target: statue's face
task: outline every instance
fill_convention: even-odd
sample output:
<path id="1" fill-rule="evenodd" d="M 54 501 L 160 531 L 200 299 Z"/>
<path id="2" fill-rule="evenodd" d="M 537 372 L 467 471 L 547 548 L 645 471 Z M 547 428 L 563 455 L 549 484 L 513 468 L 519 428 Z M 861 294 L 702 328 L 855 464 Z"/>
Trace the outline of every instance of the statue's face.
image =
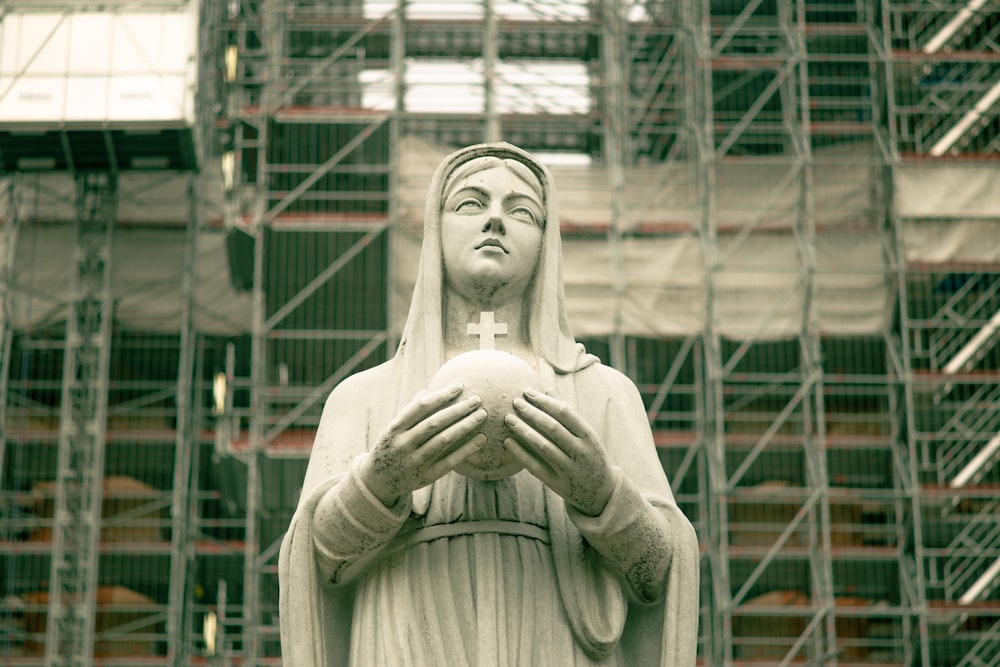
<path id="1" fill-rule="evenodd" d="M 508 168 L 500 165 L 473 173 L 454 184 L 445 195 L 441 224 L 443 256 L 446 281 L 449 287 L 474 297 L 490 299 L 500 294 L 519 295 L 526 289 L 535 271 L 541 248 L 544 219 L 544 207 L 532 188 Z"/>

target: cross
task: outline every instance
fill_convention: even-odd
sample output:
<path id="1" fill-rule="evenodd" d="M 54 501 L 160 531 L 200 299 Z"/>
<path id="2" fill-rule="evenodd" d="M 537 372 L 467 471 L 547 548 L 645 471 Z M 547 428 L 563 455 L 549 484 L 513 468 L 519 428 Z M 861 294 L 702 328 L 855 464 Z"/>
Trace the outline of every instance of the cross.
<path id="1" fill-rule="evenodd" d="M 495 350 L 495 337 L 497 334 L 504 335 L 508 333 L 507 324 L 495 322 L 493 311 L 484 311 L 480 313 L 480 320 L 478 324 L 470 322 L 467 326 L 467 333 L 470 335 L 478 335 L 480 338 L 480 350 Z"/>

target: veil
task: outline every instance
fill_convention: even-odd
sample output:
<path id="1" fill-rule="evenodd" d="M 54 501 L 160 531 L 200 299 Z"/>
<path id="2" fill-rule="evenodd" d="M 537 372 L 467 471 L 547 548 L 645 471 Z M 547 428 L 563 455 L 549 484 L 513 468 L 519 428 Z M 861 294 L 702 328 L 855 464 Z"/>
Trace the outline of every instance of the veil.
<path id="1" fill-rule="evenodd" d="M 508 143 L 477 144 L 460 150 L 444 159 L 435 172 L 428 193 L 418 275 L 396 358 L 402 365 L 402 384 L 396 406 L 401 408 L 427 383 L 443 362 L 443 317 L 444 279 L 441 233 L 441 217 L 445 187 L 450 175 L 464 163 L 487 156 L 518 161 L 532 171 L 542 186 L 545 210 L 542 244 L 537 271 L 525 297 L 528 336 L 531 349 L 539 364 L 543 384 L 554 390 L 554 374 L 570 374 L 598 362 L 597 358 L 585 353 L 582 346 L 574 341 L 568 320 L 562 277 L 559 220 L 552 179 L 548 169 L 531 154 Z"/>

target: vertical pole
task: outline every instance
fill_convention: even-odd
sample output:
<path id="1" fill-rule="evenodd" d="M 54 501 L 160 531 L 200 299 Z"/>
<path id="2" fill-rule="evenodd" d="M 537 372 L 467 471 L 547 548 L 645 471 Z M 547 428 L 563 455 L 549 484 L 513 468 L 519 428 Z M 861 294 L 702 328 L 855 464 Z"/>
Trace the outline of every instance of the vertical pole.
<path id="1" fill-rule="evenodd" d="M 685 77 L 689 90 L 685 98 L 685 130 L 687 135 L 688 159 L 697 186 L 696 227 L 703 257 L 705 304 L 705 318 L 701 333 L 703 386 L 699 430 L 706 455 L 708 478 L 707 526 L 714 627 L 708 629 L 704 658 L 707 664 L 722 666 L 732 665 L 732 598 L 728 554 L 728 499 L 729 491 L 725 452 L 723 377 L 716 297 L 716 282 L 719 265 L 717 241 L 716 157 L 713 128 L 714 118 L 711 59 L 710 8 L 708 0 L 691 0 L 680 7 L 681 32 L 684 40 Z"/>
<path id="2" fill-rule="evenodd" d="M 200 503 L 200 488 L 202 447 L 203 443 L 199 434 L 199 427 L 203 414 L 203 408 L 199 399 L 200 379 L 205 377 L 205 348 L 203 339 L 195 333 L 192 342 L 197 348 L 194 357 L 193 381 L 191 395 L 190 422 L 193 426 L 191 459 L 188 474 L 188 494 L 187 499 L 188 519 L 187 530 L 188 548 L 192 558 L 197 558 L 197 549 L 194 542 L 203 531 L 203 509 Z M 197 590 L 202 573 L 199 567 L 190 567 L 186 569 L 185 595 L 184 606 L 180 618 L 182 631 L 181 640 L 188 646 L 193 634 L 200 634 L 194 625 Z M 218 640 L 216 652 L 221 652 L 223 631 L 220 627 L 215 635 Z M 210 664 L 214 664 L 214 658 L 210 658 Z M 198 279 L 195 275 L 196 286 Z"/>
<path id="3" fill-rule="evenodd" d="M 193 555 L 189 538 L 191 532 L 190 517 L 190 481 L 196 434 L 194 415 L 194 371 L 196 350 L 192 308 L 195 277 L 195 263 L 198 228 L 195 176 L 190 176 L 188 180 L 189 214 L 182 280 L 178 375 L 176 391 L 177 420 L 171 514 L 171 563 L 169 596 L 167 662 L 174 667 L 185 665 L 188 627 L 185 623 L 186 615 L 186 592 L 188 564 Z"/>
<path id="4" fill-rule="evenodd" d="M 266 298 L 264 282 L 265 241 L 267 237 L 265 223 L 259 222 L 254 227 L 254 268 L 252 302 L 251 376 L 248 445 L 246 456 L 247 473 L 245 532 L 243 616 L 244 620 L 243 639 L 248 664 L 255 667 L 260 652 L 259 629 L 261 624 L 260 611 L 260 590 L 261 580 L 259 563 L 260 543 L 259 529 L 260 471 L 261 456 L 264 447 L 263 438 L 268 406 L 266 399 L 267 391 L 266 338 L 265 330 L 266 312 Z"/>
<path id="5" fill-rule="evenodd" d="M 498 26 L 494 4 L 494 0 L 482 0 L 484 15 L 483 50 L 482 56 L 484 71 L 484 109 L 486 120 L 486 126 L 484 130 L 484 141 L 489 142 L 498 142 L 501 138 L 501 134 L 498 110 L 496 106 L 496 66 L 498 55 Z"/>
<path id="6" fill-rule="evenodd" d="M 266 227 L 262 222 L 255 225 L 253 302 L 252 307 L 251 376 L 248 446 L 245 459 L 247 470 L 244 569 L 243 617 L 244 621 L 243 640 L 248 665 L 255 666 L 260 652 L 259 630 L 261 625 L 260 610 L 260 593 L 261 577 L 259 562 L 260 544 L 259 525 L 260 477 L 260 460 L 264 445 L 262 440 L 268 406 L 266 400 L 267 389 L 266 342 L 264 331 L 266 298 L 263 285 Z"/>
<path id="7" fill-rule="evenodd" d="M 90 666 L 93 660 L 107 406 L 113 306 L 111 290 L 111 256 L 116 209 L 116 176 L 106 172 L 83 172 L 76 175 L 77 213 L 72 300 L 67 311 L 67 325 L 58 453 L 58 461 L 48 613 L 46 666 Z"/>
<path id="8" fill-rule="evenodd" d="M 706 406 L 705 373 L 700 372 L 705 366 L 703 348 L 697 344 L 692 348 L 692 362 L 695 370 L 693 388 L 695 402 L 694 429 L 697 434 L 694 446 L 701 450 L 698 460 L 698 484 L 699 508 L 698 512 L 699 542 L 711 544 L 712 523 L 715 518 L 714 499 L 710 485 L 713 463 L 708 459 L 712 452 L 705 436 L 705 416 L 708 412 Z M 701 573 L 700 608 L 700 634 L 704 637 L 701 656 L 704 665 L 720 664 L 720 653 L 717 647 L 719 627 L 716 609 L 714 589 L 715 583 L 712 574 L 715 570 L 714 556 L 709 548 L 703 555 L 700 562 Z"/>
<path id="9" fill-rule="evenodd" d="M 603 155 L 609 179 L 611 195 L 611 218 L 608 233 L 608 243 L 613 294 L 613 306 L 610 341 L 610 365 L 623 372 L 626 367 L 623 323 L 626 286 L 622 245 L 622 229 L 626 203 L 625 196 L 626 114 L 626 75 L 622 60 L 627 51 L 627 40 L 621 3 L 616 0 L 600 0 L 601 24 L 601 57 L 603 66 L 604 140 Z"/>
<path id="10" fill-rule="evenodd" d="M 389 157 L 390 161 L 388 203 L 387 258 L 386 302 L 388 311 L 387 316 L 388 341 L 387 354 L 391 356 L 398 344 L 398 336 L 401 332 L 402 324 L 398 319 L 397 295 L 398 263 L 396 259 L 400 204 L 400 143 L 402 116 L 405 110 L 405 9 L 406 0 L 397 0 L 391 27 L 390 66 L 394 80 L 394 102 L 392 115 L 389 121 Z"/>
<path id="11" fill-rule="evenodd" d="M 266 351 L 266 335 L 265 246 L 268 224 L 262 218 L 262 213 L 270 207 L 269 126 L 282 92 L 283 78 L 282 64 L 284 52 L 284 3 L 279 0 L 265 0 L 263 4 L 262 39 L 265 51 L 267 77 L 262 92 L 262 113 L 259 118 L 258 143 L 257 203 L 253 217 L 254 254 L 252 296 L 250 399 L 247 452 L 244 459 L 247 467 L 244 552 L 243 631 L 242 638 L 247 666 L 256 667 L 261 656 L 261 596 L 262 574 L 260 551 L 261 458 L 264 447 L 263 435 L 268 417 L 268 381 Z"/>
<path id="12" fill-rule="evenodd" d="M 0 259 L 0 321 L 0 476 L 5 468 L 6 442 L 6 413 L 10 358 L 13 333 L 11 305 L 14 291 L 13 282 L 17 244 L 20 226 L 19 195 L 19 176 L 15 174 L 8 177 L 6 206 L 8 211 L 3 224 L 4 230 L 4 242 L 3 255 Z"/>
<path id="13" fill-rule="evenodd" d="M 805 30 L 805 8 L 803 0 L 783 0 L 779 5 L 779 18 L 788 41 L 792 72 L 782 87 L 783 124 L 790 140 L 789 151 L 795 162 L 799 190 L 793 233 L 799 257 L 801 288 L 803 292 L 803 309 L 798 336 L 799 342 L 801 378 L 805 392 L 803 407 L 803 447 L 809 496 L 818 498 L 808 520 L 810 552 L 811 599 L 821 619 L 811 644 L 814 655 L 831 665 L 837 665 L 835 604 L 834 600 L 830 524 L 829 488 L 826 458 L 822 359 L 816 313 L 816 240 L 813 165 L 810 126 L 811 122 Z"/>
<path id="14" fill-rule="evenodd" d="M 879 12 L 865 5 L 873 31 L 879 38 L 873 46 L 877 49 L 884 93 L 881 99 L 873 99 L 873 120 L 877 131 L 883 134 L 885 164 L 877 184 L 885 216 L 879 221 L 886 254 L 885 263 L 888 268 L 887 281 L 895 286 L 895 299 L 887 325 L 886 340 L 896 351 L 887 362 L 896 406 L 893 443 L 898 485 L 905 500 L 904 512 L 909 511 L 908 530 L 901 531 L 900 577 L 910 580 L 900 582 L 902 589 L 910 591 L 915 598 L 908 601 L 916 619 L 905 621 L 916 624 L 916 633 L 909 633 L 916 645 L 907 648 L 919 655 L 918 664 L 931 665 L 930 634 L 928 624 L 924 549 L 918 462 L 919 458 L 915 417 L 914 380 L 911 368 L 910 329 L 907 304 L 906 260 L 903 245 L 903 227 L 894 202 L 894 185 L 899 166 L 894 83 L 895 75 L 890 34 L 891 0 L 883 0 Z"/>

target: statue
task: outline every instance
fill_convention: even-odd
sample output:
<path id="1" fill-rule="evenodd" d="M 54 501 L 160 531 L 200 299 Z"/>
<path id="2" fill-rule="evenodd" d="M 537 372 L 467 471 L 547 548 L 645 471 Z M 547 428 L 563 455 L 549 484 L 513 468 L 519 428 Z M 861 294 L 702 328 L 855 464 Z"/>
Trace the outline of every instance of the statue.
<path id="1" fill-rule="evenodd" d="M 293 667 L 396 665 L 695 665 L 698 613 L 698 543 L 690 523 L 679 510 L 658 459 L 640 396 L 631 381 L 588 354 L 571 336 L 565 312 L 558 217 L 552 181 L 547 169 L 528 153 L 504 143 L 470 146 L 447 157 L 437 170 L 428 196 L 420 270 L 399 348 L 391 360 L 342 381 L 327 400 L 307 470 L 299 505 L 282 545 L 279 564 L 281 641 L 284 663 Z"/>

